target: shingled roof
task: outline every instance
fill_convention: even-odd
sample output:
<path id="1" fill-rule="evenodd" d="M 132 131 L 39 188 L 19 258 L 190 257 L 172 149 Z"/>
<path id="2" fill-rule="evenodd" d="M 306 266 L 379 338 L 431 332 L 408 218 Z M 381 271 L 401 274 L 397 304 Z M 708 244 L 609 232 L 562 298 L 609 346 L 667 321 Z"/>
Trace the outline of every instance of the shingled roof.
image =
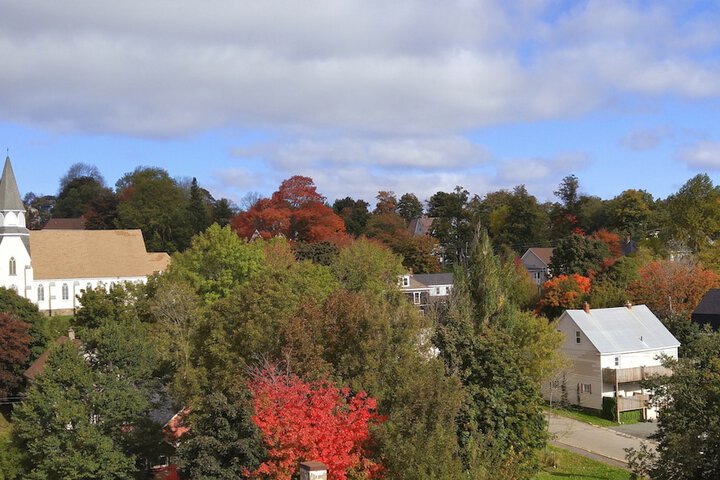
<path id="1" fill-rule="evenodd" d="M 24 211 L 25 208 L 21 200 L 19 191 L 14 173 L 11 164 L 9 156 L 5 160 L 2 176 L 0 180 L 0 210 L 15 210 Z"/>
<path id="2" fill-rule="evenodd" d="M 104 278 L 146 276 L 165 270 L 171 258 L 165 253 L 150 253 L 146 251 L 141 230 L 41 230 L 30 232 L 30 243 L 32 250 L 32 261 L 35 280 L 83 278 Z"/>

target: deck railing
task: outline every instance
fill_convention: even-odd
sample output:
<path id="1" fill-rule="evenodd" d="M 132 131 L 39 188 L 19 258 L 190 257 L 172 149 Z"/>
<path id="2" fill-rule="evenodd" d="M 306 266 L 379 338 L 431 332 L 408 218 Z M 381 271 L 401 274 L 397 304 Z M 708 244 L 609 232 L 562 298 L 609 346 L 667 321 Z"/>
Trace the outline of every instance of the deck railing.
<path id="1" fill-rule="evenodd" d="M 618 411 L 620 412 L 643 409 L 648 407 L 649 396 L 645 394 L 638 394 L 633 396 L 623 397 L 617 397 L 618 406 Z"/>
<path id="2" fill-rule="evenodd" d="M 622 383 L 646 380 L 649 376 L 669 376 L 673 373 L 671 369 L 661 366 L 640 366 L 642 367 L 622 368 L 615 369 L 613 368 L 603 368 L 603 381 L 609 383 Z"/>

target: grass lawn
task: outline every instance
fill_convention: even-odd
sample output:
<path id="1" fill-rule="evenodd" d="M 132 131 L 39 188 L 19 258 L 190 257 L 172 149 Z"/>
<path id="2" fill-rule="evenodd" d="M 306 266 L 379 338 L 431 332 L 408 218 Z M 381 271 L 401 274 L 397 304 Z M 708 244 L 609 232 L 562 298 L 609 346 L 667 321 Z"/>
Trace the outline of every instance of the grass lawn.
<path id="1" fill-rule="evenodd" d="M 607 465 L 560 448 L 548 446 L 548 456 L 555 454 L 556 456 L 557 468 L 547 467 L 535 477 L 535 480 L 550 480 L 554 479 L 575 480 L 591 479 L 598 480 L 629 480 L 631 475 L 629 471 L 619 468 Z"/>
<path id="2" fill-rule="evenodd" d="M 609 427 L 618 426 L 618 422 L 611 421 L 586 411 L 554 408 L 549 408 L 548 406 L 547 410 L 552 413 L 570 418 L 601 427 Z"/>

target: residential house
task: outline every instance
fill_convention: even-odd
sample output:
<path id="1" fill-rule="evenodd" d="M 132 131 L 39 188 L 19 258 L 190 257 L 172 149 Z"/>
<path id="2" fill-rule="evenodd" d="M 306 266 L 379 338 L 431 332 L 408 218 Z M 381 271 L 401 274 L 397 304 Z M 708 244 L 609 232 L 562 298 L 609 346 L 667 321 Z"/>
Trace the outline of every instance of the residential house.
<path id="1" fill-rule="evenodd" d="M 11 289 L 36 304 L 40 311 L 51 315 L 73 313 L 79 306 L 77 298 L 84 290 L 100 288 L 108 289 L 119 282 L 145 282 L 148 276 L 167 267 L 171 258 L 164 252 L 152 253 L 146 252 L 141 230 L 95 230 L 53 229 L 30 231 L 26 225 L 26 211 L 21 199 L 9 157 L 5 161 L 0 184 L 0 286 Z"/>
<path id="2" fill-rule="evenodd" d="M 433 224 L 436 218 L 434 217 L 423 216 L 418 218 L 413 219 L 409 222 L 408 227 L 409 232 L 414 236 L 432 235 L 433 229 Z"/>
<path id="3" fill-rule="evenodd" d="M 691 315 L 692 321 L 698 323 L 701 327 L 705 325 L 710 325 L 716 332 L 720 327 L 720 289 L 710 289 L 703 297 L 698 305 Z"/>
<path id="4" fill-rule="evenodd" d="M 550 247 L 532 247 L 525 252 L 521 258 L 522 263 L 528 271 L 531 279 L 540 289 L 550 276 L 550 265 L 554 248 Z"/>
<path id="5" fill-rule="evenodd" d="M 601 410 L 603 406 L 603 397 L 617 397 L 617 413 L 632 410 L 642 410 L 646 418 L 654 418 L 655 412 L 646 405 L 651 393 L 641 387 L 641 381 L 652 375 L 666 375 L 671 373 L 661 365 L 661 356 L 677 358 L 680 343 L 645 305 L 592 309 L 586 304 L 584 309 L 566 310 L 559 319 L 558 330 L 565 335 L 561 349 L 571 362 L 569 368 L 543 389 L 546 399 L 556 401 L 563 397 L 570 404 Z"/>
<path id="6" fill-rule="evenodd" d="M 426 313 L 431 306 L 438 302 L 444 302 L 450 294 L 453 284 L 453 273 L 439 273 L 437 274 L 407 274 L 402 276 L 400 280 L 400 288 L 414 305 L 418 306 L 423 313 Z"/>

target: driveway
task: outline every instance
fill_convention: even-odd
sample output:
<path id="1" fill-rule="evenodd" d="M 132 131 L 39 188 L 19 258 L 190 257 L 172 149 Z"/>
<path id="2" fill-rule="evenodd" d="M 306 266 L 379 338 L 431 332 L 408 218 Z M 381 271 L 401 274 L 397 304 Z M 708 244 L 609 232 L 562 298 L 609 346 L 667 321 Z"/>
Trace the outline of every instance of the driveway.
<path id="1" fill-rule="evenodd" d="M 657 422 L 640 422 L 635 424 L 621 425 L 610 427 L 612 430 L 646 440 L 650 438 L 650 436 L 656 433 L 657 429 Z"/>
<path id="2" fill-rule="evenodd" d="M 564 447 L 570 447 L 573 451 L 586 452 L 593 458 L 598 459 L 610 464 L 626 467 L 624 448 L 639 448 L 641 440 L 653 447 L 655 446 L 655 442 L 603 427 L 598 427 L 566 417 L 548 413 L 549 430 L 553 438 L 552 443 Z"/>

